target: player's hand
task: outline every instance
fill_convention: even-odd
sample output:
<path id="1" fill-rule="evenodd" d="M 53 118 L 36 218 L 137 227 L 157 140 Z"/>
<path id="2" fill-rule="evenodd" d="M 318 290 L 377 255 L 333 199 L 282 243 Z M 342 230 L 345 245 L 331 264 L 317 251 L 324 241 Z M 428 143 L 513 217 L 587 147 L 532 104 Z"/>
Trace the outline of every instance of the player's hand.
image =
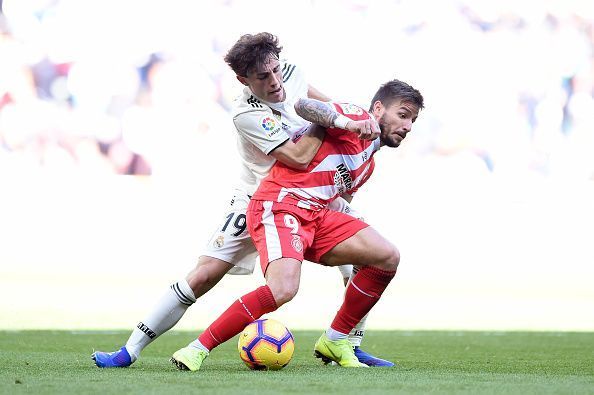
<path id="1" fill-rule="evenodd" d="M 380 136 L 380 129 L 378 124 L 375 119 L 367 119 L 369 120 L 350 121 L 347 125 L 347 130 L 356 133 L 360 139 L 365 140 L 373 140 Z"/>

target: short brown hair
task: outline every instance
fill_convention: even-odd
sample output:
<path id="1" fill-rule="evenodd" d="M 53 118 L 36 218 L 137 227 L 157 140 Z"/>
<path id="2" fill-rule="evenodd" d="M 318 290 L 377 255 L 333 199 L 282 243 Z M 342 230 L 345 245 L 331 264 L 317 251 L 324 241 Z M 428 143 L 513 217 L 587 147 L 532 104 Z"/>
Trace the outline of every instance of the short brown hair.
<path id="1" fill-rule="evenodd" d="M 270 33 L 264 32 L 253 34 L 245 34 L 234 44 L 224 57 L 225 61 L 238 76 L 247 77 L 248 73 L 252 71 L 259 66 L 266 63 L 271 56 L 278 58 L 282 48 L 277 37 Z"/>
<path id="2" fill-rule="evenodd" d="M 382 85 L 374 96 L 371 102 L 370 111 L 372 110 L 373 104 L 377 101 L 379 101 L 386 107 L 390 106 L 394 101 L 399 100 L 413 104 L 420 110 L 424 108 L 424 101 L 423 97 L 419 91 L 408 84 L 404 82 L 394 79 Z"/>

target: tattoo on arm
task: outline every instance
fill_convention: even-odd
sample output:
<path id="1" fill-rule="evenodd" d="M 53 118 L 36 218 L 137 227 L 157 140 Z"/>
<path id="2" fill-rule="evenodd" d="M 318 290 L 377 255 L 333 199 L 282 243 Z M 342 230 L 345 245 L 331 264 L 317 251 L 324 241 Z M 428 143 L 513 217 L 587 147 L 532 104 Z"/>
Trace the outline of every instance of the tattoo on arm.
<path id="1" fill-rule="evenodd" d="M 326 103 L 313 99 L 308 99 L 300 98 L 295 105 L 295 109 L 297 114 L 306 120 L 324 127 L 333 127 L 335 119 L 338 117 L 339 113 L 329 107 Z"/>

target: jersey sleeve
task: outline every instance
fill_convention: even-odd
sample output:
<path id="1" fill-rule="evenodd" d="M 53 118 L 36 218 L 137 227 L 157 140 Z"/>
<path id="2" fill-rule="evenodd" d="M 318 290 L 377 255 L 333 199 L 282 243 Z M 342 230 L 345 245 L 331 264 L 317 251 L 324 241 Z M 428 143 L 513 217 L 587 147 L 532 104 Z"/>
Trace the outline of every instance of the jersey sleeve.
<path id="1" fill-rule="evenodd" d="M 332 104 L 337 112 L 353 120 L 365 120 L 370 118 L 369 113 L 362 108 L 356 105 L 348 103 L 332 103 Z M 350 133 L 342 129 L 336 128 L 327 128 L 327 133 L 336 136 L 346 133 Z"/>
<path id="2" fill-rule="evenodd" d="M 283 131 L 281 123 L 272 113 L 265 111 L 250 111 L 236 115 L 233 120 L 238 133 L 253 144 L 264 153 L 268 155 L 269 153 L 289 139 L 288 135 Z"/>

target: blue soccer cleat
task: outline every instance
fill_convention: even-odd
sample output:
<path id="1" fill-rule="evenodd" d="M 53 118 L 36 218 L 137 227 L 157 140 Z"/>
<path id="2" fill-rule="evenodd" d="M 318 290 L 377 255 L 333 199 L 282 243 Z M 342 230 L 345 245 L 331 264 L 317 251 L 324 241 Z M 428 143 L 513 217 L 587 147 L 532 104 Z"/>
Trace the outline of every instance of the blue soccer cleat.
<path id="1" fill-rule="evenodd" d="M 359 346 L 355 346 L 354 349 L 355 356 L 358 358 L 359 362 L 363 363 L 371 367 L 392 367 L 396 365 L 392 362 L 378 358 L 361 350 Z"/>
<path id="2" fill-rule="evenodd" d="M 130 366 L 133 362 L 125 346 L 119 350 L 111 353 L 98 351 L 94 352 L 91 357 L 95 362 L 96 366 L 103 368 L 114 368 L 119 367 L 121 368 Z"/>

